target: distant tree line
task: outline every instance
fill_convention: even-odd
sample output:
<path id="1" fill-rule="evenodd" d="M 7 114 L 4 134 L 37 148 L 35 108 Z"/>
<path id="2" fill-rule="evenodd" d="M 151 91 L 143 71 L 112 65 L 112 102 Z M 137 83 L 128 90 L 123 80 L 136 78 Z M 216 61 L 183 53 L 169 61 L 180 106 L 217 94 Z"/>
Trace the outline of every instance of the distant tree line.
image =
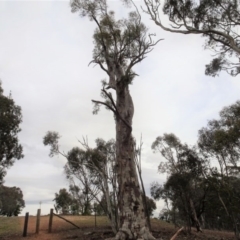
<path id="1" fill-rule="evenodd" d="M 106 216 L 108 215 L 107 208 L 107 204 L 106 200 L 102 194 L 102 196 L 99 203 L 93 198 L 89 201 L 85 198 L 84 197 L 84 193 L 81 193 L 80 189 L 78 186 L 74 186 L 70 185 L 69 190 L 68 192 L 68 190 L 64 188 L 60 189 L 58 193 L 55 193 L 55 198 L 52 200 L 55 202 L 54 207 L 55 211 L 60 214 L 67 215 L 90 215 L 95 214 L 98 216 Z M 156 210 L 156 204 L 154 200 L 153 199 L 146 196 L 147 202 L 148 211 L 151 217 L 152 215 L 153 217 L 153 211 Z"/>

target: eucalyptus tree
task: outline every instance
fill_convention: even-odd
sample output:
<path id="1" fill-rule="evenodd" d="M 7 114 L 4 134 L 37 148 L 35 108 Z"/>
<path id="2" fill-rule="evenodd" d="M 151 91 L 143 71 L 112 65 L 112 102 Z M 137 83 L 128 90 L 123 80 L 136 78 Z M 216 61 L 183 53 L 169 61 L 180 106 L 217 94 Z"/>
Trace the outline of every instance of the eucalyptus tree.
<path id="1" fill-rule="evenodd" d="M 218 167 L 212 168 L 212 176 L 216 183 L 212 185 L 217 193 L 218 199 L 228 216 L 230 217 L 235 230 L 236 239 L 240 239 L 238 225 L 240 220 L 239 216 L 240 214 L 238 204 L 240 201 L 239 191 L 235 184 L 240 173 L 240 105 L 240 101 L 235 102 L 237 103 L 224 107 L 220 113 L 220 119 L 216 120 L 216 119 L 208 121 L 207 126 L 201 129 L 199 132 L 198 144 L 204 157 L 210 161 L 214 161 L 218 163 Z M 227 203 L 231 202 L 231 204 Z"/>
<path id="2" fill-rule="evenodd" d="M 91 202 L 95 199 L 97 198 L 98 194 L 100 194 L 100 190 L 98 186 L 98 181 L 97 177 L 92 175 L 92 170 L 87 166 L 87 162 L 89 161 L 88 153 L 84 150 L 77 147 L 73 147 L 67 154 L 67 158 L 68 162 L 65 164 L 64 168 L 67 179 L 69 179 L 70 183 L 74 186 L 78 186 L 80 188 L 81 192 L 81 197 L 83 201 L 83 215 L 89 215 L 91 211 Z M 78 181 L 76 185 L 75 183 L 75 179 Z"/>
<path id="3" fill-rule="evenodd" d="M 116 211 L 117 205 L 117 195 L 116 166 L 116 157 L 115 140 L 104 141 L 103 139 L 96 139 L 96 148 L 90 148 L 87 139 L 85 139 L 81 142 L 82 148 L 76 147 L 73 148 L 66 154 L 59 149 L 59 139 L 60 137 L 58 133 L 48 131 L 43 140 L 44 145 L 50 145 L 50 157 L 60 154 L 68 160 L 64 167 L 65 172 L 67 179 L 69 179 L 71 185 L 70 190 L 72 194 L 77 201 L 81 209 L 81 213 L 85 215 L 89 214 L 94 201 L 101 205 L 103 197 L 106 201 L 105 214 L 107 215 L 110 221 L 113 232 L 117 233 L 119 226 L 119 220 L 118 211 Z"/>
<path id="4" fill-rule="evenodd" d="M 61 213 L 62 214 L 69 214 L 71 203 L 72 205 L 72 198 L 69 192 L 64 188 L 62 189 L 60 189 L 58 193 L 55 193 L 55 198 L 53 200 L 56 204 L 54 206 L 56 211 Z"/>
<path id="5" fill-rule="evenodd" d="M 199 219 L 202 213 L 201 205 L 204 200 L 205 193 L 200 186 L 205 170 L 205 161 L 198 156 L 196 149 L 188 147 L 186 144 L 182 144 L 178 138 L 173 134 L 165 134 L 156 138 L 152 145 L 153 152 L 160 152 L 166 161 L 160 162 L 158 169 L 160 173 L 168 173 L 168 178 L 163 187 L 155 183 L 151 186 L 151 194 L 155 199 L 162 198 L 166 201 L 168 197 L 175 207 L 177 202 L 182 204 L 178 204 L 179 210 L 183 212 L 182 216 L 185 216 L 185 222 L 191 226 L 189 219 L 193 222 L 196 227 L 197 231 L 201 231 L 201 227 Z"/>
<path id="6" fill-rule="evenodd" d="M 146 8 L 145 13 L 149 14 L 151 18 L 157 26 L 168 32 L 184 34 L 199 34 L 206 38 L 205 47 L 211 49 L 215 54 L 215 56 L 210 63 L 206 65 L 205 75 L 215 76 L 222 70 L 227 72 L 234 77 L 240 73 L 240 64 L 239 60 L 240 54 L 240 34 L 239 30 L 240 22 L 240 4 L 238 0 L 202 0 L 198 1 L 194 0 L 158 0 L 154 1 L 150 0 L 144 0 Z M 164 22 L 161 10 L 163 10 L 163 14 L 168 15 L 169 23 Z"/>
<path id="7" fill-rule="evenodd" d="M 75 150 L 71 150 L 68 154 L 67 158 L 68 162 L 65 167 L 65 172 L 69 178 L 75 178 L 79 180 L 86 188 L 91 196 L 101 205 L 101 198 L 104 198 L 106 201 L 106 208 L 104 208 L 105 212 L 109 219 L 111 224 L 112 229 L 116 234 L 118 229 L 119 223 L 118 212 L 116 211 L 117 205 L 116 193 L 117 187 L 115 166 L 116 162 L 115 153 L 115 140 L 110 140 L 106 142 L 102 139 L 96 139 L 96 147 L 91 149 L 85 139 L 82 144 L 85 147 L 85 151 L 78 148 L 74 148 Z"/>
<path id="8" fill-rule="evenodd" d="M 11 96 L 4 96 L 3 91 L 2 85 L 0 80 L 0 185 L 3 181 L 4 177 L 6 174 L 6 169 L 13 165 L 16 160 L 23 158 L 23 149 L 18 139 L 18 134 L 21 130 L 20 126 L 19 126 L 22 121 L 21 107 L 15 104 L 15 102 Z"/>
<path id="9" fill-rule="evenodd" d="M 18 216 L 21 212 L 22 210 L 25 206 L 25 202 L 23 198 L 23 194 L 21 189 L 17 187 L 9 187 L 2 185 L 0 185 L 0 215 L 11 217 L 12 216 Z"/>
<path id="10" fill-rule="evenodd" d="M 240 101 L 237 102 L 229 106 L 223 108 L 220 112 L 220 119 L 215 119 L 208 121 L 207 126 L 202 128 L 199 132 L 198 144 L 201 150 L 205 157 L 210 158 L 214 158 L 219 161 L 220 170 L 222 175 L 230 175 L 235 172 L 236 174 L 240 172 L 240 133 Z"/>
<path id="11" fill-rule="evenodd" d="M 140 15 L 136 12 L 131 12 L 127 19 L 116 20 L 113 11 L 109 11 L 106 0 L 71 0 L 72 12 L 80 12 L 81 16 L 88 16 L 90 20 L 94 21 L 96 25 L 96 29 L 93 36 L 94 43 L 93 58 L 92 62 L 98 65 L 108 76 L 108 81 L 103 81 L 103 87 L 101 91 L 104 101 L 92 100 L 94 104 L 94 113 L 98 112 L 100 106 L 102 105 L 113 112 L 116 126 L 116 166 L 118 185 L 118 203 L 120 215 L 120 228 L 115 239 L 154 239 L 150 233 L 147 225 L 141 191 L 134 160 L 134 140 L 132 136 L 132 122 L 134 111 L 134 106 L 132 98 L 130 94 L 129 87 L 136 75 L 132 68 L 137 64 L 142 61 L 158 42 L 153 40 L 153 34 L 148 34 L 148 30 L 141 20 Z M 110 90 L 114 91 L 116 97 L 115 99 Z"/>

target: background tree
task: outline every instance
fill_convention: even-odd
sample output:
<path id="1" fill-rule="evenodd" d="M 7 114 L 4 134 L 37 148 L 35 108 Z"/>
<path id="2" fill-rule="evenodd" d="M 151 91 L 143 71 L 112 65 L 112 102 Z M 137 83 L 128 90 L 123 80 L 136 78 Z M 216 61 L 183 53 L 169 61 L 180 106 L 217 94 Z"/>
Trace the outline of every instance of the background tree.
<path id="1" fill-rule="evenodd" d="M 240 162 L 240 149 L 239 145 L 240 141 L 240 101 L 238 101 L 234 104 L 224 108 L 220 113 L 220 119 L 208 121 L 207 127 L 202 128 L 199 132 L 198 144 L 201 150 L 203 155 L 207 158 L 214 158 L 218 161 L 220 168 L 221 174 L 226 174 L 227 176 L 236 173 L 240 172 L 239 160 Z"/>
<path id="2" fill-rule="evenodd" d="M 92 211 L 91 210 L 91 202 L 88 201 L 88 197 L 87 199 L 84 193 L 83 195 L 82 189 L 73 182 L 69 187 L 69 191 L 71 195 L 72 199 L 72 202 L 70 208 L 71 214 L 76 215 L 80 214 L 81 215 L 90 215 Z"/>
<path id="3" fill-rule="evenodd" d="M 133 102 L 129 90 L 129 84 L 131 84 L 136 74 L 133 71 L 133 67 L 145 58 L 147 53 L 149 53 L 157 43 L 152 40 L 152 35 L 147 34 L 147 29 L 141 21 L 140 16 L 135 12 L 130 13 L 128 19 L 119 20 L 115 20 L 113 11 L 108 11 L 107 1 L 76 0 L 72 0 L 71 5 L 73 13 L 79 11 L 82 16 L 88 16 L 90 20 L 94 21 L 97 27 L 94 33 L 94 39 L 93 62 L 100 66 L 103 71 L 108 75 L 109 79 L 108 83 L 104 81 L 103 83 L 102 96 L 105 102 L 92 100 L 95 104 L 94 113 L 98 112 L 100 105 L 103 105 L 113 112 L 116 125 L 116 166 L 118 185 L 118 203 L 120 215 L 120 228 L 115 239 L 136 239 L 140 238 L 147 239 L 154 239 L 146 226 L 146 217 L 144 213 L 144 207 L 134 159 L 134 141 L 132 135 L 132 121 L 134 110 Z M 116 101 L 111 93 L 107 90 L 112 89 L 116 94 Z"/>
<path id="4" fill-rule="evenodd" d="M 88 166 L 91 170 L 93 175 L 97 179 L 97 183 L 98 187 L 101 191 L 103 193 L 101 202 L 103 198 L 106 202 L 106 208 L 103 208 L 109 219 L 111 223 L 115 233 L 117 233 L 119 226 L 119 217 L 117 207 L 118 202 L 117 199 L 117 183 L 116 160 L 116 143 L 113 139 L 107 142 L 102 139 L 96 139 L 96 148 L 92 149 L 86 146 L 91 157 L 91 161 L 88 161 Z M 100 204 L 99 199 L 97 200 Z"/>
<path id="5" fill-rule="evenodd" d="M 206 183 L 208 186 L 208 193 L 206 197 L 205 202 L 204 220 L 206 228 L 232 231 L 233 230 L 235 231 L 236 239 L 239 239 L 238 230 L 238 225 L 233 221 L 233 217 L 235 217 L 235 221 L 239 222 L 240 218 L 238 204 L 239 206 L 240 188 L 240 179 L 235 177 L 230 177 L 226 179 L 229 185 L 223 184 L 221 176 L 216 172 L 211 175 L 206 179 Z"/>
<path id="6" fill-rule="evenodd" d="M 240 239 L 239 232 L 239 228 L 240 214 L 239 210 L 240 194 L 240 178 L 239 156 L 240 122 L 240 103 L 238 100 L 236 103 L 224 108 L 220 113 L 220 118 L 216 120 L 209 120 L 207 126 L 199 130 L 198 144 L 198 148 L 189 148 L 186 144 L 182 144 L 178 138 L 172 134 L 165 134 L 161 137 L 156 138 L 152 146 L 155 151 L 159 151 L 166 161 L 162 161 L 159 166 L 159 172 L 167 172 L 168 176 L 167 180 L 162 186 L 155 182 L 151 187 L 151 194 L 154 199 L 164 199 L 167 207 L 162 214 L 179 226 L 183 221 L 190 226 L 192 222 L 196 222 L 194 219 L 194 214 L 201 225 L 207 228 L 216 229 L 234 230 L 236 239 Z"/>
<path id="7" fill-rule="evenodd" d="M 236 235 L 239 239 L 238 221 L 240 220 L 239 215 L 240 214 L 237 202 L 240 202 L 239 189 L 236 185 L 236 183 L 240 174 L 240 168 L 239 164 L 240 150 L 240 101 L 235 102 L 237 103 L 224 108 L 220 113 L 220 119 L 216 120 L 212 120 L 208 122 L 207 127 L 202 128 L 199 132 L 198 144 L 204 157 L 210 161 L 214 160 L 218 163 L 218 167 L 211 168 L 211 181 L 209 183 L 216 192 L 217 199 L 221 204 L 223 209 L 228 217 L 227 218 L 231 220 Z"/>
<path id="8" fill-rule="evenodd" d="M 148 210 L 148 214 L 151 216 L 153 216 L 154 209 L 155 211 L 157 208 L 155 201 L 151 198 L 147 196 L 146 195 L 146 199 L 147 203 L 146 202 Z"/>
<path id="9" fill-rule="evenodd" d="M 19 144 L 17 135 L 21 130 L 19 126 L 22 121 L 21 108 L 15 104 L 14 100 L 11 98 L 11 94 L 9 97 L 3 95 L 3 89 L 0 80 L 0 184 L 3 183 L 3 179 L 6 174 L 6 169 L 13 165 L 15 160 L 19 160 L 19 159 L 23 158 L 23 153 L 22 155 L 23 150 L 21 145 Z"/>
<path id="10" fill-rule="evenodd" d="M 91 201 L 98 195 L 100 191 L 97 186 L 96 181 L 97 181 L 96 177 L 93 176 L 92 173 L 91 169 L 87 166 L 87 164 L 89 157 L 86 151 L 83 150 L 77 147 L 75 147 L 67 153 L 67 159 L 68 161 L 64 168 L 65 168 L 65 172 L 68 179 L 76 186 L 74 180 L 74 178 L 76 178 L 80 184 L 77 185 L 80 190 L 83 205 L 82 206 L 83 211 L 82 214 L 85 215 L 89 215 L 91 211 Z"/>
<path id="11" fill-rule="evenodd" d="M 81 214 L 88 215 L 91 211 L 91 206 L 94 200 L 98 205 L 102 205 L 102 200 L 103 198 L 107 205 L 101 206 L 102 209 L 109 218 L 113 231 L 117 233 L 119 222 L 117 207 L 117 198 L 116 200 L 117 193 L 116 172 L 115 168 L 116 162 L 116 157 L 115 140 L 104 141 L 103 139 L 96 139 L 96 148 L 90 148 L 88 144 L 87 139 L 83 139 L 82 146 L 85 150 L 75 147 L 66 154 L 62 153 L 59 149 L 58 140 L 59 142 L 59 134 L 55 132 L 48 132 L 44 138 L 44 145 L 50 145 L 50 156 L 54 156 L 56 154 L 62 154 L 67 160 L 65 167 L 65 173 L 71 184 L 70 190 L 75 197 L 74 197 L 79 203 L 80 210 Z"/>
<path id="12" fill-rule="evenodd" d="M 192 222 L 196 226 L 197 230 L 201 232 L 200 220 L 199 220 L 202 213 L 202 201 L 204 201 L 205 193 L 200 185 L 205 171 L 205 161 L 199 157 L 195 148 L 190 148 L 185 144 L 184 146 L 174 134 L 164 134 L 163 137 L 157 137 L 152 146 L 153 151 L 159 151 L 161 154 L 167 161 L 161 162 L 158 168 L 160 173 L 168 173 L 168 177 L 166 182 L 163 187 L 153 184 L 151 188 L 151 194 L 155 199 L 160 198 L 166 199 L 167 197 L 171 202 L 172 206 L 177 207 L 179 212 L 182 212 L 182 216 L 185 216 L 185 221 L 190 227 Z"/>
<path id="13" fill-rule="evenodd" d="M 72 198 L 69 192 L 64 188 L 59 190 L 59 193 L 55 193 L 55 198 L 52 200 L 56 202 L 55 207 L 55 209 L 62 214 L 64 214 L 65 215 L 70 213 L 70 208 L 72 204 Z"/>
<path id="14" fill-rule="evenodd" d="M 239 60 L 240 50 L 240 37 L 239 33 L 240 19 L 240 3 L 236 0 L 203 0 L 199 1 L 191 0 L 158 0 L 154 1 L 150 0 L 144 0 L 147 9 L 143 11 L 150 15 L 151 19 L 160 27 L 164 30 L 175 33 L 188 34 L 199 34 L 207 38 L 206 39 L 205 48 L 209 48 L 215 52 L 215 58 L 206 66 L 205 75 L 216 76 L 222 69 L 233 76 L 240 74 L 240 64 Z M 169 24 L 165 25 L 162 20 L 161 5 L 164 13 L 169 19 Z"/>
<path id="15" fill-rule="evenodd" d="M 108 204 L 104 195 L 103 194 L 100 202 L 95 202 L 95 208 L 97 215 L 102 215 L 109 216 L 108 205 Z M 117 207 L 114 203 L 113 200 L 112 195 L 111 193 L 110 199 L 112 208 L 112 212 L 113 212 L 117 211 Z"/>
<path id="16" fill-rule="evenodd" d="M 18 216 L 21 212 L 24 207 L 25 207 L 25 203 L 23 199 L 23 194 L 20 188 L 16 187 L 8 187 L 1 185 L 0 188 L 0 203 L 1 201 L 0 208 L 0 215 L 8 216 L 9 217 L 14 216 Z"/>

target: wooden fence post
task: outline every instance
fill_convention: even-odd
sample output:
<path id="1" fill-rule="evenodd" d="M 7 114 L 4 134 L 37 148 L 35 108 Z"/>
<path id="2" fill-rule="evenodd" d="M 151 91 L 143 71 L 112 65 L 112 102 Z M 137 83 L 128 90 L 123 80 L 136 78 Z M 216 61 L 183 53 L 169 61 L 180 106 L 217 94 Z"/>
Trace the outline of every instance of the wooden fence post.
<path id="1" fill-rule="evenodd" d="M 24 226 L 23 233 L 23 237 L 26 237 L 27 235 L 28 222 L 29 216 L 29 212 L 27 212 L 25 216 Z"/>
<path id="2" fill-rule="evenodd" d="M 38 209 L 37 212 L 36 226 L 36 234 L 40 233 L 39 232 L 40 221 L 41 209 Z"/>
<path id="3" fill-rule="evenodd" d="M 51 209 L 50 212 L 49 223 L 49 227 L 48 231 L 50 234 L 52 230 L 52 226 L 53 214 L 53 209 Z"/>

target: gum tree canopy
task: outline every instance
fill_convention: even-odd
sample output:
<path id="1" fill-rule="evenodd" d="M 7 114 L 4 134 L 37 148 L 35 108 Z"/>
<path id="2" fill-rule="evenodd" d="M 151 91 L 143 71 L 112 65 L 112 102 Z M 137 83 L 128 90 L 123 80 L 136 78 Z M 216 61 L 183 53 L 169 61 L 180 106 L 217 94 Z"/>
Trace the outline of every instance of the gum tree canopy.
<path id="1" fill-rule="evenodd" d="M 1 184 L 6 173 L 7 168 L 13 165 L 14 161 L 23 158 L 22 150 L 22 146 L 18 143 L 18 134 L 21 130 L 19 126 L 22 120 L 21 108 L 15 104 L 14 100 L 10 96 L 8 97 L 3 95 L 3 89 L 1 85 L 1 80 L 0 82 L 0 184 Z"/>
<path id="2" fill-rule="evenodd" d="M 93 58 L 92 63 L 99 65 L 102 70 L 107 74 L 109 78 L 108 82 L 103 81 L 103 87 L 101 91 L 104 101 L 98 101 L 92 100 L 94 104 L 94 113 L 98 112 L 100 106 L 103 105 L 114 113 L 116 128 L 116 163 L 118 186 L 118 198 L 120 218 L 120 228 L 114 239 L 155 239 L 150 233 L 147 224 L 139 181 L 134 160 L 134 140 L 132 136 L 132 120 L 134 112 L 134 105 L 129 90 L 129 86 L 136 75 L 132 70 L 135 65 L 143 60 L 146 56 L 160 40 L 153 42 L 152 35 L 147 33 L 147 29 L 141 21 L 140 15 L 134 11 L 130 13 L 128 19 L 115 20 L 114 11 L 108 11 L 107 0 L 72 0 L 71 3 L 72 12 L 80 12 L 81 16 L 88 16 L 91 21 L 94 21 L 97 27 L 93 35 L 94 43 Z M 115 99 L 109 89 L 116 93 Z"/>
<path id="3" fill-rule="evenodd" d="M 240 64 L 239 60 L 240 54 L 240 35 L 239 31 L 240 21 L 240 5 L 239 0 L 164 0 L 144 0 L 147 9 L 145 11 L 157 25 L 166 31 L 184 34 L 200 34 L 208 39 L 207 40 L 204 47 L 209 48 L 215 52 L 215 56 L 211 62 L 206 66 L 205 75 L 216 76 L 221 71 L 227 71 L 230 75 L 235 76 L 240 73 Z M 164 14 L 168 16 L 169 22 L 168 23 L 161 21 L 163 20 L 159 9 L 162 8 Z"/>
<path id="4" fill-rule="evenodd" d="M 0 186 L 0 215 L 11 217 L 12 216 L 18 216 L 21 212 L 22 210 L 25 206 L 25 202 L 23 198 L 23 194 L 20 188 L 13 186 L 15 187 L 9 187 L 1 185 Z"/>

